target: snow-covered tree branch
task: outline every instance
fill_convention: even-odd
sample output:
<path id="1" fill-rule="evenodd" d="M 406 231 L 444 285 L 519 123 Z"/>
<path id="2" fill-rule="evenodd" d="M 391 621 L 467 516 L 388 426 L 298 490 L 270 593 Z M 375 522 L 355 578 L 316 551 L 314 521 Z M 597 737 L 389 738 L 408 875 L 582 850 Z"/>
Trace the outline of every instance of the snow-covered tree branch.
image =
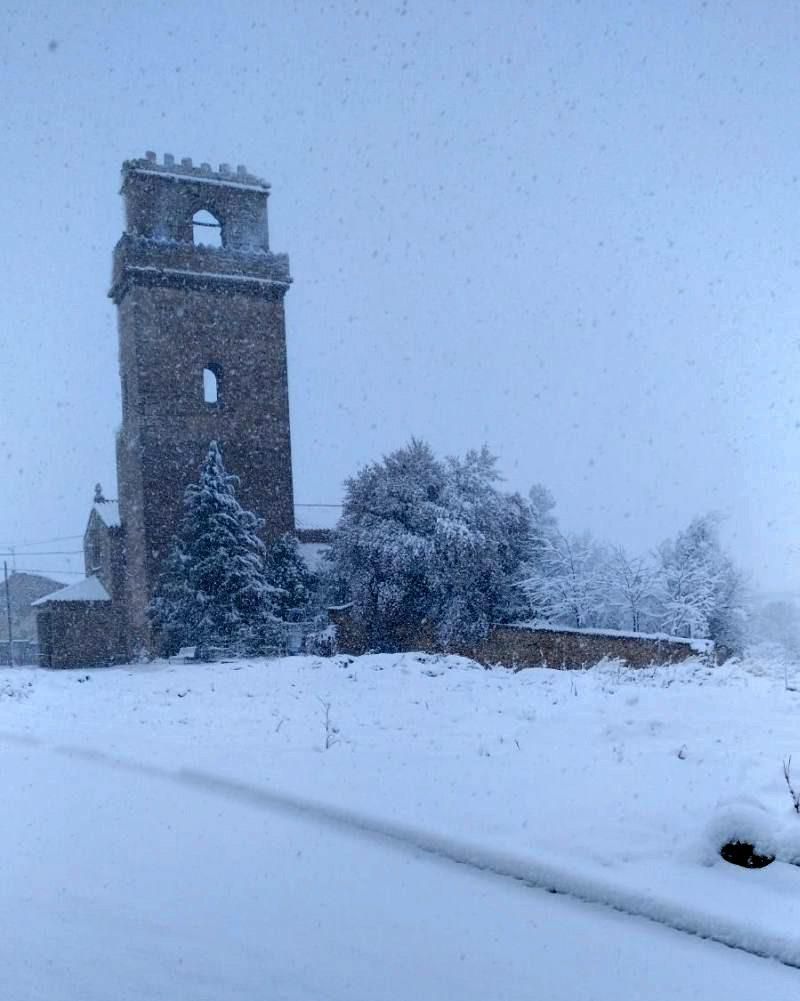
<path id="1" fill-rule="evenodd" d="M 502 493 L 497 486 L 496 460 L 486 449 L 470 452 L 463 458 L 437 459 L 427 444 L 413 439 L 410 444 L 363 469 L 347 483 L 344 509 L 332 547 L 331 560 L 335 577 L 342 582 L 353 605 L 353 616 L 366 628 L 370 643 L 381 650 L 393 647 L 421 628 L 429 627 L 444 647 L 473 642 L 485 636 L 492 622 L 511 614 L 519 599 L 513 586 L 526 549 L 529 531 L 529 507 L 519 495 Z"/>

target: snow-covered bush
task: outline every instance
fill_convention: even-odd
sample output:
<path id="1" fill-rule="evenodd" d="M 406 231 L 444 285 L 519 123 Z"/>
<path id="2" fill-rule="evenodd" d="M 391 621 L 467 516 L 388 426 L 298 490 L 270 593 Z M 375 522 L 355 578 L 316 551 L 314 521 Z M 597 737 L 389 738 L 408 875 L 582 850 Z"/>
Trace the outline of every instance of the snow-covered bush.
<path id="1" fill-rule="evenodd" d="M 464 458 L 437 459 L 427 444 L 413 439 L 409 445 L 364 468 L 347 482 L 344 508 L 331 551 L 332 576 L 342 584 L 352 605 L 352 615 L 364 628 L 372 648 L 390 650 L 428 626 L 444 647 L 476 641 L 485 636 L 492 621 L 516 614 L 520 593 L 512 586 L 519 572 L 528 539 L 530 520 L 529 508 L 519 495 L 500 492 L 495 458 L 486 450 L 468 452 Z"/>
<path id="2" fill-rule="evenodd" d="M 267 652 L 280 643 L 276 613 L 277 590 L 268 581 L 265 570 L 265 547 L 257 533 L 259 522 L 255 515 L 243 509 L 236 498 L 237 477 L 226 473 L 219 445 L 213 442 L 201 469 L 198 483 L 187 487 L 184 495 L 183 514 L 173 545 L 158 582 L 150 609 L 151 621 L 166 653 L 172 653 L 185 644 L 195 644 L 200 651 L 214 647 L 239 650 L 248 653 Z"/>

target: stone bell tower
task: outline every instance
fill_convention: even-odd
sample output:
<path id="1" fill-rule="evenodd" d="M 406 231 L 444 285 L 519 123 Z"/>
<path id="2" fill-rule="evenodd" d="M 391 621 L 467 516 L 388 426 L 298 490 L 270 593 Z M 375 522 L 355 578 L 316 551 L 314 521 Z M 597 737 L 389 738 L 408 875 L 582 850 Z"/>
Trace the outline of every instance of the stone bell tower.
<path id="1" fill-rule="evenodd" d="M 239 500 L 264 520 L 267 539 L 294 530 L 293 497 L 284 312 L 284 296 L 291 282 L 288 257 L 269 250 L 267 218 L 268 185 L 239 165 L 234 173 L 225 163 L 216 171 L 165 155 L 162 164 L 149 151 L 145 158 L 123 163 L 121 192 L 125 198 L 126 228 L 114 251 L 111 297 L 118 308 L 119 358 L 122 387 L 122 423 L 117 442 L 119 505 L 125 541 L 127 618 L 132 649 L 149 644 L 146 608 L 181 514 L 184 488 L 195 481 L 211 440 L 219 441 L 227 469 L 240 477 Z"/>

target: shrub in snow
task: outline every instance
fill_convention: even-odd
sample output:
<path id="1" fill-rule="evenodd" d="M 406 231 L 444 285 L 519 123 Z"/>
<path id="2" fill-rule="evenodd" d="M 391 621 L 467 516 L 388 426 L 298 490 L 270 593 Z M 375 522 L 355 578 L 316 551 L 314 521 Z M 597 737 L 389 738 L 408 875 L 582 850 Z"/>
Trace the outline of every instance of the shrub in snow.
<path id="1" fill-rule="evenodd" d="M 748 796 L 741 796 L 719 804 L 706 826 L 701 846 L 701 860 L 708 865 L 713 865 L 721 855 L 725 860 L 751 868 L 756 866 L 747 863 L 748 851 L 749 855 L 774 858 L 777 854 L 777 819 L 758 801 Z"/>
<path id="2" fill-rule="evenodd" d="M 259 522 L 255 515 L 243 509 L 235 497 L 238 479 L 226 472 L 218 445 L 213 441 L 200 472 L 199 483 L 188 486 L 184 494 L 183 514 L 174 543 L 158 582 L 150 609 L 151 621 L 167 653 L 173 653 L 186 644 L 196 644 L 200 653 L 213 647 L 239 650 L 246 653 L 260 653 L 273 649 L 278 641 L 278 626 L 275 610 L 277 591 L 267 580 L 264 563 L 265 548 L 257 533 Z"/>
<path id="3" fill-rule="evenodd" d="M 332 576 L 339 582 L 352 604 L 352 616 L 365 627 L 369 643 L 376 649 L 390 650 L 427 625 L 445 647 L 477 641 L 485 636 L 492 621 L 518 615 L 519 594 L 512 585 L 521 565 L 529 534 L 530 512 L 520 495 L 502 493 L 497 487 L 496 459 L 484 449 L 461 458 L 437 459 L 427 444 L 413 439 L 409 445 L 364 468 L 347 482 L 344 507 L 331 550 Z"/>
<path id="4" fill-rule="evenodd" d="M 725 843 L 720 850 L 721 857 L 726 861 L 744 868 L 762 868 L 772 863 L 775 859 L 774 855 L 759 853 L 751 843 L 738 841 L 739 840 Z"/>

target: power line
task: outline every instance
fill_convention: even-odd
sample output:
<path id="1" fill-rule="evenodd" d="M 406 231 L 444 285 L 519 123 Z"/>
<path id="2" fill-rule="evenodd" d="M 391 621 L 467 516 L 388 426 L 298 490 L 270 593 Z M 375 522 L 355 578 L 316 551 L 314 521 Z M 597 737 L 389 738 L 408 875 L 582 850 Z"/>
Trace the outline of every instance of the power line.
<path id="1" fill-rule="evenodd" d="M 7 540 L 0 541 L 0 545 L 16 550 L 19 555 L 27 555 L 25 554 L 19 554 L 20 549 L 28 548 L 53 543 L 80 540 L 84 538 L 84 534 L 78 535 L 54 537 L 42 540 L 19 542 L 11 542 Z M 294 507 L 331 508 L 340 508 L 344 506 L 340 503 L 297 502 Z M 28 555 L 40 555 L 32 553 Z"/>
<path id="2" fill-rule="evenodd" d="M 26 556 L 30 558 L 37 558 L 41 556 L 61 556 L 82 555 L 84 550 L 64 551 L 47 551 L 29 552 L 21 553 L 15 548 L 8 551 L 0 551 L 0 555 L 5 556 Z"/>
<path id="3" fill-rule="evenodd" d="M 84 535 L 75 535 L 64 537 L 57 537 L 44 540 L 24 542 L 19 543 L 6 541 L 0 542 L 1 545 L 8 546 L 17 549 L 30 547 L 58 542 L 73 541 L 77 539 L 83 539 Z"/>

